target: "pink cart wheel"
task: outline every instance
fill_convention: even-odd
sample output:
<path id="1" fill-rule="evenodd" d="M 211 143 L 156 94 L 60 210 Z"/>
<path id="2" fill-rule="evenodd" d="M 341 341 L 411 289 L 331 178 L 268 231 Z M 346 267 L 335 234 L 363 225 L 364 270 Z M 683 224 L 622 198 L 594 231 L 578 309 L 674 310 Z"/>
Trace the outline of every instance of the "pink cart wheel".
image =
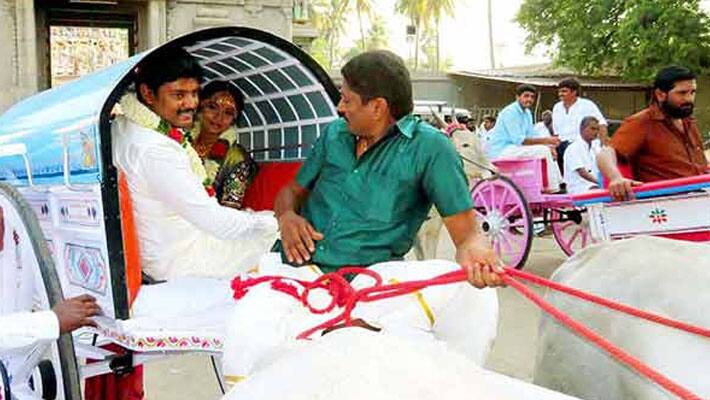
<path id="1" fill-rule="evenodd" d="M 505 264 L 519 269 L 523 267 L 528 257 L 532 242 L 532 214 L 522 193 L 511 180 L 502 175 L 493 180 L 480 180 L 471 191 L 471 195 L 474 205 L 477 218 L 481 231 L 489 238 L 494 249 Z"/>
<path id="2" fill-rule="evenodd" d="M 572 209 L 562 210 L 552 209 L 550 215 L 551 226 L 554 238 L 560 247 L 567 256 L 571 256 L 594 242 L 590 233 L 588 215 L 585 209 Z"/>

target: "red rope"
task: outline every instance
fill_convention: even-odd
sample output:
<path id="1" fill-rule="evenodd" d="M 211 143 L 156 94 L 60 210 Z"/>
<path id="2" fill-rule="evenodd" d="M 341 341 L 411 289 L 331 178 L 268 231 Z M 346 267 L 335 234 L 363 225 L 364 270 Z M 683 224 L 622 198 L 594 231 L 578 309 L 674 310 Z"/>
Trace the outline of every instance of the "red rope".
<path id="1" fill-rule="evenodd" d="M 351 313 L 358 302 L 369 302 L 409 294 L 427 287 L 461 282 L 467 279 L 465 272 L 461 270 L 454 271 L 429 279 L 401 282 L 383 285 L 381 276 L 372 270 L 356 267 L 347 267 L 336 272 L 323 275 L 313 282 L 309 282 L 277 276 L 263 276 L 242 281 L 238 276 L 232 283 L 235 299 L 239 299 L 245 295 L 249 288 L 265 282 L 271 282 L 272 288 L 296 298 L 313 313 L 322 314 L 330 312 L 337 306 L 343 308 L 340 314 L 298 335 L 297 339 L 307 339 L 315 332 L 343 323 L 347 326 L 351 326 Z M 702 400 L 698 396 L 653 369 L 554 307 L 514 278 L 519 278 L 534 284 L 567 294 L 580 299 L 646 320 L 705 337 L 710 339 L 710 329 L 699 327 L 638 309 L 547 280 L 538 276 L 511 268 L 505 268 L 505 273 L 501 274 L 504 281 L 564 325 L 601 348 L 618 361 L 633 369 L 683 400 Z M 309 295 L 313 289 L 323 289 L 328 291 L 332 299 L 329 305 L 321 309 L 314 308 L 308 301 Z M 356 291 L 343 276 L 349 274 L 365 274 L 375 281 L 374 285 Z M 300 285 L 303 289 L 300 296 L 287 281 Z"/>
<path id="2" fill-rule="evenodd" d="M 701 398 L 682 386 L 678 384 L 610 342 L 574 319 L 559 310 L 545 301 L 538 295 L 515 279 L 504 273 L 502 277 L 505 282 L 541 308 L 562 324 L 588 340 L 605 351 L 618 361 L 626 365 L 662 387 L 679 398 L 685 400 L 702 400 Z"/>
<path id="3" fill-rule="evenodd" d="M 690 333 L 710 338 L 710 329 L 696 326 L 683 322 L 675 320 L 656 314 L 641 310 L 610 300 L 570 287 L 554 282 L 526 272 L 515 269 L 506 269 L 508 275 L 514 276 L 534 284 L 555 290 L 589 302 L 609 308 L 638 318 Z"/>

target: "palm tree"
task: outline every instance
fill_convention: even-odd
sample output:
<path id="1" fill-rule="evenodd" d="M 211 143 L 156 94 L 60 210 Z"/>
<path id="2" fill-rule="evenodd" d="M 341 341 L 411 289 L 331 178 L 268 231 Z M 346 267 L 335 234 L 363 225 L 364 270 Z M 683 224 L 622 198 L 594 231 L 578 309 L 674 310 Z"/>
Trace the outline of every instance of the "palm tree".
<path id="1" fill-rule="evenodd" d="M 316 2 L 314 9 L 314 22 L 322 36 L 327 53 L 326 61 L 328 70 L 332 70 L 335 64 L 336 54 L 340 38 L 344 32 L 346 19 L 346 12 L 348 8 L 348 0 L 322 0 Z"/>
<path id="2" fill-rule="evenodd" d="M 361 46 L 364 51 L 367 48 L 366 43 L 365 30 L 364 32 L 362 14 L 365 14 L 368 18 L 368 20 L 371 20 L 371 5 L 370 0 L 356 0 L 354 5 L 357 12 L 358 18 L 361 37 Z"/>
<path id="3" fill-rule="evenodd" d="M 419 55 L 420 33 L 423 24 L 426 11 L 426 4 L 427 0 L 398 0 L 395 6 L 395 10 L 409 18 L 411 23 L 415 29 L 415 47 L 414 70 L 417 70 L 419 62 Z"/>
<path id="4" fill-rule="evenodd" d="M 433 19 L 435 23 L 436 35 L 436 70 L 440 70 L 440 42 L 439 38 L 440 28 L 440 22 L 442 15 L 446 15 L 450 16 L 453 15 L 455 5 L 454 4 L 454 0 L 426 0 L 425 11 L 425 19 L 427 22 Z"/>

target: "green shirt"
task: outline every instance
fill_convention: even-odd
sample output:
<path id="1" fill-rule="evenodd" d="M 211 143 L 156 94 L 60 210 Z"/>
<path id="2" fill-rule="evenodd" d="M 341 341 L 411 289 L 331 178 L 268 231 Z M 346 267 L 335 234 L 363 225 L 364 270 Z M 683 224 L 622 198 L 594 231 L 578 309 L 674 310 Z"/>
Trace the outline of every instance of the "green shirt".
<path id="1" fill-rule="evenodd" d="M 388 132 L 386 136 L 357 159 L 355 153 L 356 140 L 344 119 L 338 119 L 330 124 L 316 142 L 307 159 L 297 174 L 296 183 L 311 191 L 300 213 L 325 237 L 316 244 L 313 261 L 328 273 L 346 265 L 367 265 L 402 258 L 410 249 L 416 234 L 434 203 L 442 216 L 450 216 L 473 208 L 461 159 L 445 135 L 416 117 L 409 115 L 399 120 Z"/>

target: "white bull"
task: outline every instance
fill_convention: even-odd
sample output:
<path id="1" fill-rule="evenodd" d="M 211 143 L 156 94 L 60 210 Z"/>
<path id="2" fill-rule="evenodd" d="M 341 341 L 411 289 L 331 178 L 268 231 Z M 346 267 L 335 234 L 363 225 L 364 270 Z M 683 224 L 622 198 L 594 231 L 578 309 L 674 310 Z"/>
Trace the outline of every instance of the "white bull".
<path id="1" fill-rule="evenodd" d="M 360 318 L 392 335 L 424 342 L 445 342 L 447 347 L 466 356 L 472 362 L 480 366 L 484 364 L 496 336 L 498 324 L 498 302 L 496 290 L 490 289 L 474 289 L 466 282 L 425 288 L 413 294 L 366 303 L 359 303 L 352 313 L 352 318 Z M 269 364 L 287 348 L 299 342 L 295 338 L 301 332 L 337 315 L 339 309 L 326 316 L 312 314 L 301 303 L 282 293 L 272 290 L 268 284 L 253 289 L 235 304 L 228 319 L 223 361 L 225 377 L 229 383 L 250 375 Z M 373 265 L 369 269 L 379 274 L 385 284 L 430 278 L 440 274 L 458 270 L 459 266 L 451 261 L 432 260 L 424 262 L 390 262 Z M 319 275 L 308 267 L 296 268 L 282 265 L 278 256 L 267 255 L 262 258 L 259 267 L 259 274 L 285 276 L 306 280 L 315 280 Z M 322 291 L 315 291 L 308 299 L 319 307 L 328 304 L 329 300 Z M 372 279 L 366 276 L 357 276 L 351 284 L 357 290 L 373 285 Z"/>
<path id="2" fill-rule="evenodd" d="M 645 310 L 706 328 L 710 325 L 710 246 L 650 237 L 637 237 L 633 239 L 593 246 L 575 255 L 556 271 L 552 280 Z M 545 297 L 551 303 L 666 376 L 703 398 L 710 398 L 710 339 L 671 329 L 573 299 L 561 294 L 549 294 Z M 534 383 L 589 400 L 633 399 L 642 400 L 668 399 L 672 397 L 661 388 L 623 366 L 589 343 L 545 317 L 540 326 Z"/>
<path id="3" fill-rule="evenodd" d="M 462 157 L 464 169 L 466 175 L 471 185 L 483 177 L 487 176 L 495 167 L 487 160 L 480 141 L 475 134 L 467 130 L 456 130 L 451 134 L 451 139 L 457 151 Z M 422 225 L 418 233 L 415 241 L 414 250 L 417 259 L 422 260 L 435 258 L 440 232 L 443 225 L 443 221 L 441 216 L 433 206 L 427 219 Z"/>
<path id="4" fill-rule="evenodd" d="M 269 366 L 239 383 L 225 396 L 224 400 L 270 399 L 301 400 L 335 399 L 340 400 L 379 399 L 406 399 L 429 400 L 450 399 L 485 400 L 573 400 L 573 398 L 502 375 L 481 368 L 463 356 L 438 343 L 408 339 L 383 333 L 374 333 L 358 328 L 337 331 L 291 348 Z"/>

